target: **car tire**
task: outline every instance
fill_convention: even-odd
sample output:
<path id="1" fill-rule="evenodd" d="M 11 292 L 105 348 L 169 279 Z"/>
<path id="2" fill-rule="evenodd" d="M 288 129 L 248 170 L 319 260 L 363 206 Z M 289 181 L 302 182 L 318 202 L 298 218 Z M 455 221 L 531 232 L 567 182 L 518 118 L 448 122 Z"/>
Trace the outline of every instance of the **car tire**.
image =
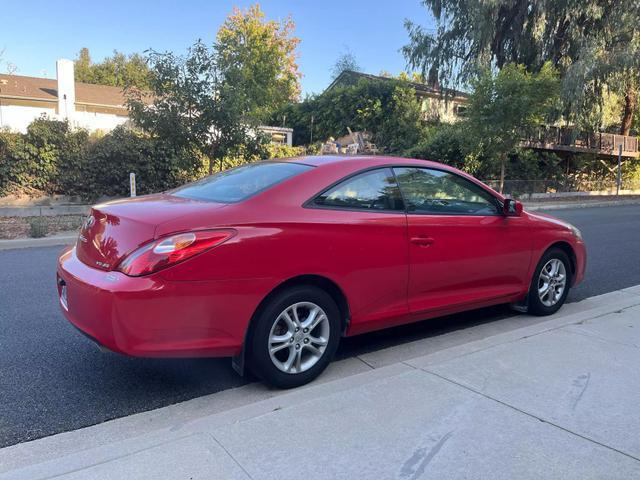
<path id="1" fill-rule="evenodd" d="M 556 248 L 552 248 L 544 253 L 537 266 L 532 278 L 529 291 L 528 302 L 528 312 L 533 315 L 542 316 L 550 315 L 556 313 L 564 303 L 567 297 L 572 281 L 571 263 L 567 255 L 563 250 Z"/>
<path id="2" fill-rule="evenodd" d="M 257 314 L 250 337 L 249 364 L 252 371 L 266 383 L 281 388 L 293 388 L 306 384 L 321 374 L 331 361 L 337 348 L 341 333 L 341 322 L 339 310 L 331 296 L 322 289 L 312 286 L 296 286 L 277 293 Z"/>

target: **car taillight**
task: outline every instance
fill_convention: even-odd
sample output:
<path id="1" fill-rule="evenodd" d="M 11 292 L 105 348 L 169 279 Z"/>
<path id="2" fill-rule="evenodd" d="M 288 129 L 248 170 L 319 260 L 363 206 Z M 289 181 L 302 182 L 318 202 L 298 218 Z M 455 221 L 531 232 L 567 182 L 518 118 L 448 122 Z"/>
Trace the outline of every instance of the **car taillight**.
<path id="1" fill-rule="evenodd" d="M 117 270 L 129 276 L 140 276 L 149 274 L 176 264 L 223 243 L 235 234 L 235 230 L 210 230 L 208 231 L 198 231 L 182 233 L 159 239 L 141 247 L 130 254 L 118 265 Z"/>

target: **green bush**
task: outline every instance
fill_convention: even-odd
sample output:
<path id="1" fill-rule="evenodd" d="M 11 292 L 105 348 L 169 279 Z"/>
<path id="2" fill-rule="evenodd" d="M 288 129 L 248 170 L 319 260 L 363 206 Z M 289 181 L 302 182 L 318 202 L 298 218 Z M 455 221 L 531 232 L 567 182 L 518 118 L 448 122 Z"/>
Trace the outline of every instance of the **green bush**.
<path id="1" fill-rule="evenodd" d="M 65 164 L 68 158 L 77 155 L 77 150 L 86 143 L 87 134 L 83 131 L 71 131 L 67 122 L 39 118 L 30 124 L 25 134 L 21 134 L 5 132 L 0 133 L 0 195 L 25 191 L 36 190 L 50 194 L 59 192 L 58 179 L 60 166 Z"/>
<path id="2" fill-rule="evenodd" d="M 421 159 L 436 161 L 461 169 L 465 168 L 465 160 L 468 154 L 468 150 L 463 129 L 460 125 L 454 124 L 441 124 L 427 129 L 421 140 L 414 146 L 404 151 L 404 156 Z"/>
<path id="3" fill-rule="evenodd" d="M 33 217 L 28 220 L 29 224 L 29 236 L 32 238 L 38 238 L 45 237 L 48 232 L 48 223 L 45 218 L 41 217 Z"/>
<path id="4" fill-rule="evenodd" d="M 0 195 L 41 193 L 80 196 L 88 200 L 93 200 L 101 196 L 125 196 L 129 194 L 129 176 L 132 172 L 136 174 L 137 193 L 144 194 L 167 190 L 205 175 L 209 161 L 183 147 L 177 147 L 165 141 L 122 126 L 118 127 L 106 134 L 89 134 L 84 129 L 72 130 L 66 122 L 42 118 L 34 121 L 25 134 L 0 132 Z M 258 154 L 246 151 L 243 155 L 251 160 L 297 156 L 305 153 L 305 148 L 269 144 Z M 225 158 L 222 162 L 216 161 L 216 169 L 232 167 L 246 162 L 246 158 Z"/>
<path id="5" fill-rule="evenodd" d="M 469 144 L 466 126 L 463 122 L 455 124 L 443 124 L 431 126 L 426 132 L 421 140 L 415 147 L 405 150 L 404 156 L 415 158 L 437 161 L 465 171 L 492 184 L 497 188 L 499 173 L 499 165 L 483 150 L 483 146 L 474 146 Z M 517 148 L 508 154 L 506 166 L 506 175 L 509 192 L 521 194 L 544 190 L 545 186 L 552 187 L 563 181 L 563 160 L 554 153 Z"/>
<path id="6" fill-rule="evenodd" d="M 280 144 L 269 144 L 267 146 L 268 158 L 285 158 L 296 157 L 300 156 L 305 155 L 306 151 L 305 147 L 295 146 L 291 146 Z"/>
<path id="7" fill-rule="evenodd" d="M 94 199 L 100 196 L 119 196 L 129 194 L 129 173 L 136 173 L 137 191 L 141 194 L 167 190 L 202 175 L 202 160 L 184 149 L 176 149 L 166 142 L 146 136 L 121 126 L 102 136 L 90 136 L 85 130 L 70 130 L 68 123 L 41 118 L 32 123 L 25 134 L 0 132 L 0 195 L 36 192 L 50 194 L 78 195 L 88 199 Z"/>
<path id="8" fill-rule="evenodd" d="M 194 155 L 175 149 L 165 143 L 120 126 L 104 136 L 89 143 L 85 155 L 79 156 L 76 163 L 69 170 L 68 181 L 65 185 L 65 192 L 84 196 L 90 198 L 102 195 L 117 196 L 129 194 L 129 173 L 136 173 L 137 193 L 143 194 L 167 190 L 194 178 L 203 163 Z"/>

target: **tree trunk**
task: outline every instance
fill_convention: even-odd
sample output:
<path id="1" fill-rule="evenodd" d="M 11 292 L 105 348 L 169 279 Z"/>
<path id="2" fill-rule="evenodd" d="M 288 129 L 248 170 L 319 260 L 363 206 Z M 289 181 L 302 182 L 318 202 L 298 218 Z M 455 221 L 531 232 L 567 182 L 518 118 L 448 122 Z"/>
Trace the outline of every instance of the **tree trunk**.
<path id="1" fill-rule="evenodd" d="M 624 112 L 621 125 L 621 135 L 629 135 L 631 128 L 634 115 L 637 105 L 637 92 L 634 86 L 628 86 L 625 96 L 625 101 Z"/>
<path id="2" fill-rule="evenodd" d="M 503 194 L 504 188 L 505 172 L 506 156 L 502 154 L 501 159 L 500 178 L 499 191 L 502 195 Z"/>

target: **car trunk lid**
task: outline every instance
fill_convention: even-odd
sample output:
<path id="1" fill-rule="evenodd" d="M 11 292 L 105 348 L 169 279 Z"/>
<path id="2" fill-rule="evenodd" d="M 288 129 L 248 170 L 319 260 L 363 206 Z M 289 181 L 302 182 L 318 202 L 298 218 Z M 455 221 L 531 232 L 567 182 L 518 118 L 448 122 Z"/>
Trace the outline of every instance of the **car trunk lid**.
<path id="1" fill-rule="evenodd" d="M 208 212 L 224 206 L 224 204 L 200 201 L 163 194 L 158 194 L 110 202 L 94 206 L 82 227 L 76 245 L 77 256 L 80 260 L 91 267 L 107 271 L 114 270 L 123 258 L 144 244 L 156 238 L 157 226 L 186 215 L 206 216 Z"/>

